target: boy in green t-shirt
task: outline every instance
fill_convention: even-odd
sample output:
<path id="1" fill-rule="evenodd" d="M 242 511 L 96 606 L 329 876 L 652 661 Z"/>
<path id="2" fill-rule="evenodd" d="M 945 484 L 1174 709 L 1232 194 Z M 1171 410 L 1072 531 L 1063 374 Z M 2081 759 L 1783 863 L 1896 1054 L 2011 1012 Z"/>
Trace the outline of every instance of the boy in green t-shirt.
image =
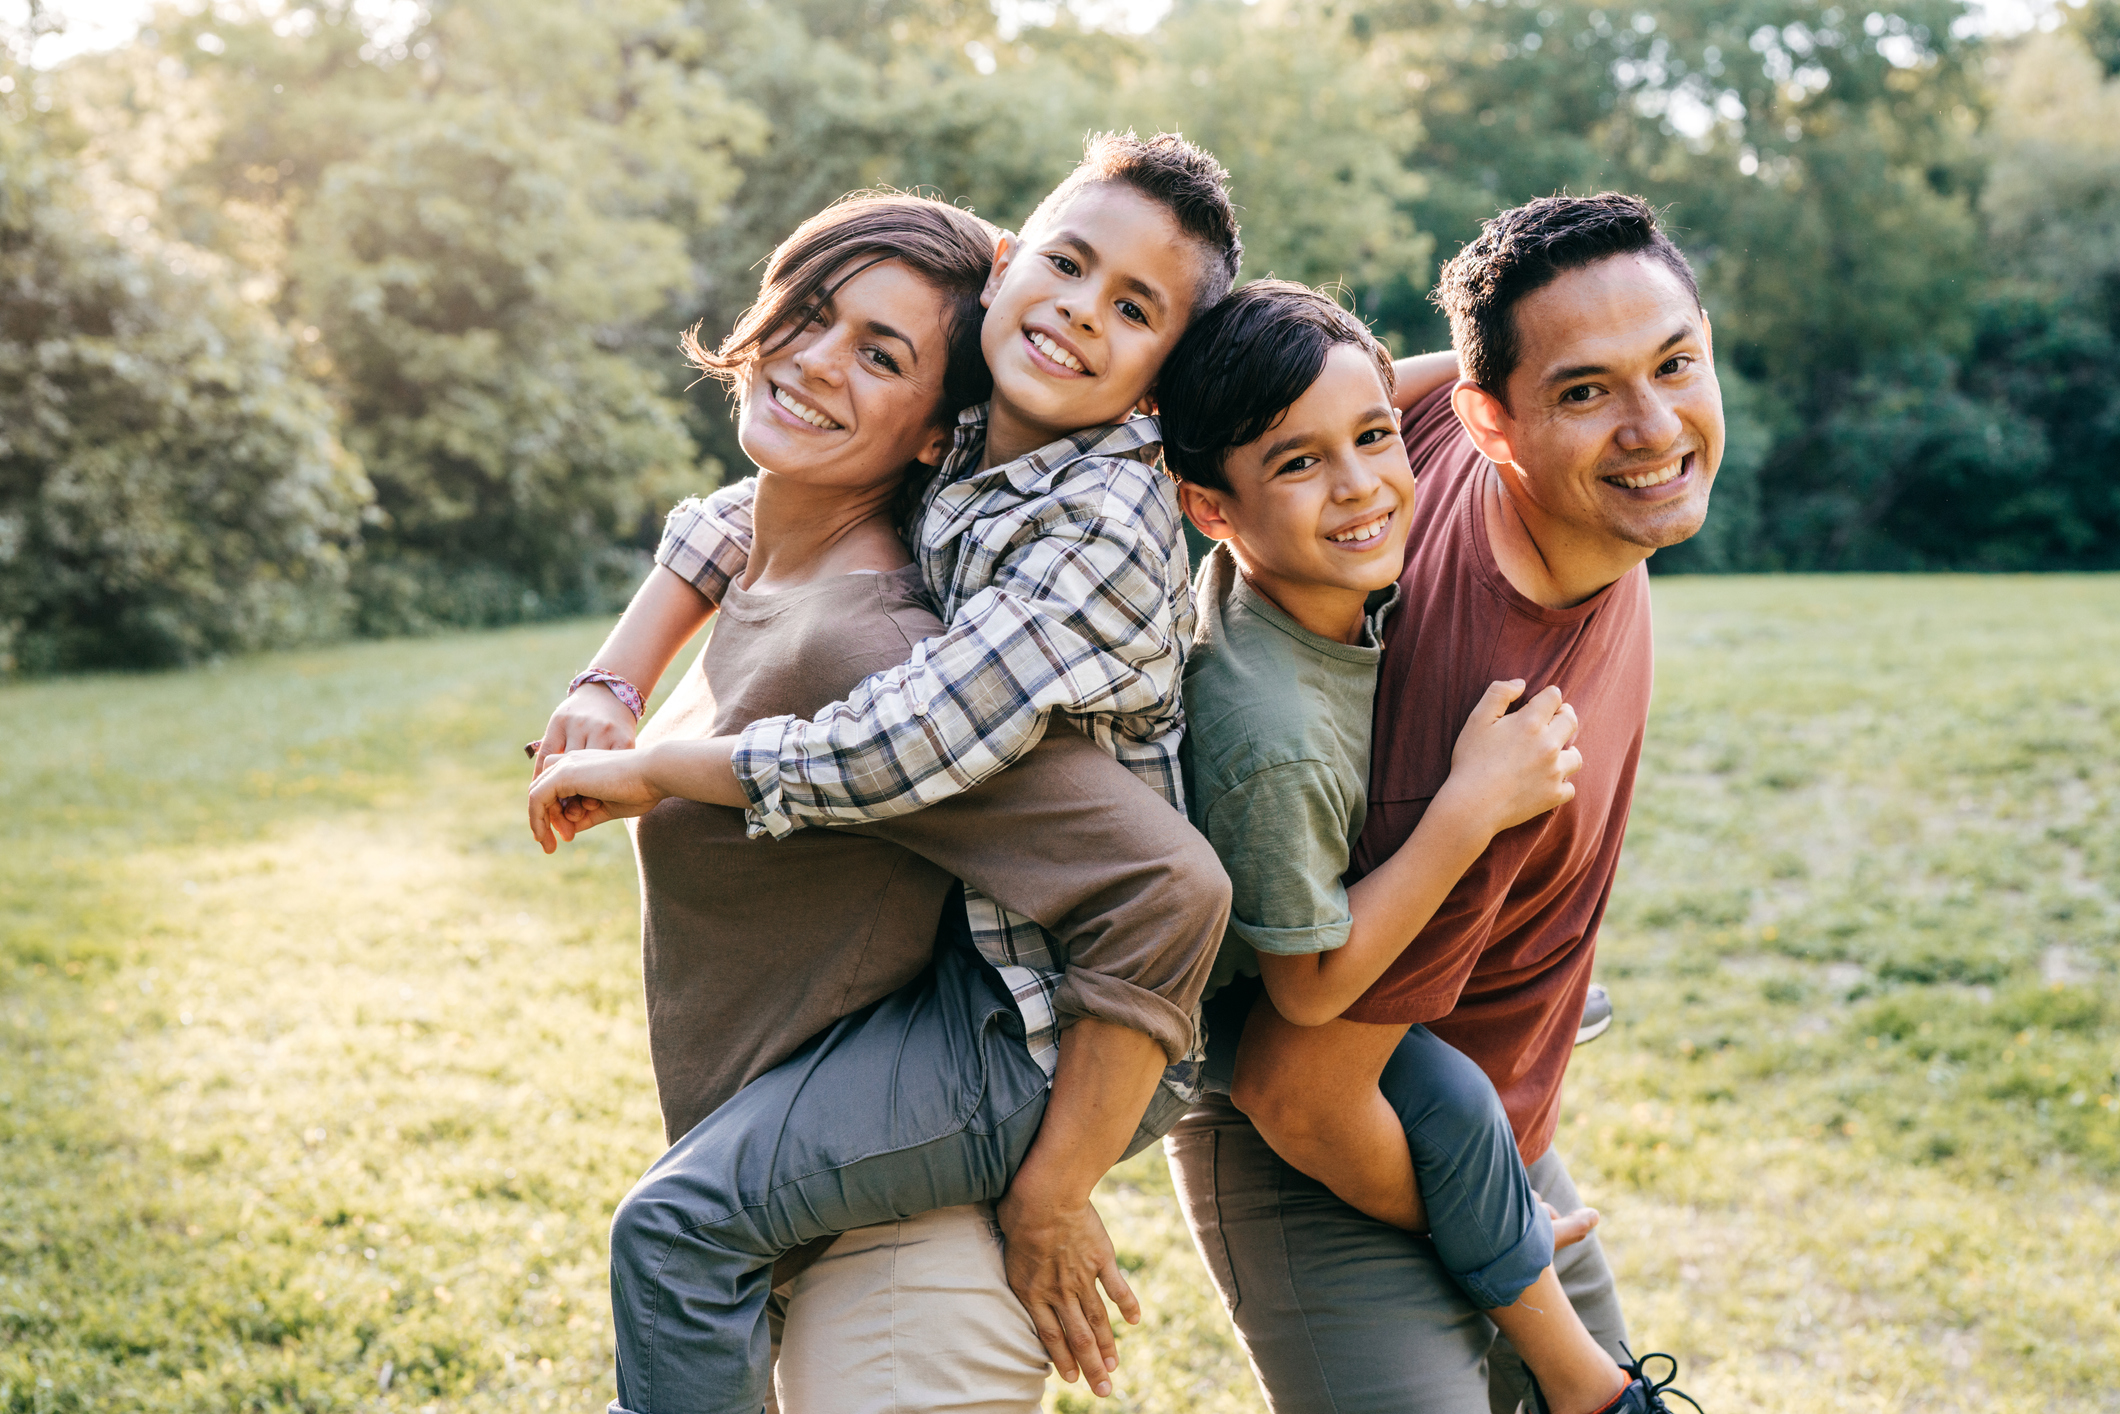
<path id="1" fill-rule="evenodd" d="M 1450 774 L 1404 848 L 1350 889 L 1341 882 L 1364 821 L 1381 623 L 1396 601 L 1415 489 L 1399 434 L 1392 361 L 1364 326 L 1327 297 L 1296 284 L 1267 280 L 1248 285 L 1194 325 L 1166 367 L 1160 398 L 1167 459 L 1188 518 L 1217 545 L 1196 575 L 1199 628 L 1184 677 L 1188 813 L 1219 854 L 1233 882 L 1232 916 L 1210 986 L 1208 1087 L 1225 1090 L 1283 1158 L 1374 1219 L 1431 1236 L 1444 1268 L 1521 1353 L 1554 1414 L 1664 1409 L 1651 1383 L 1618 1365 L 1585 1329 L 1551 1269 L 1557 1220 L 1533 1192 L 1494 1087 L 1471 1060 L 1415 1025 L 1381 1074 L 1347 1066 L 1345 1110 L 1327 1123 L 1330 1145 L 1274 1127 L 1276 1079 L 1303 1069 L 1310 1094 L 1335 1056 L 1304 1038 L 1350 1005 L 1406 947 L 1495 834 L 1571 799 L 1576 716 L 1552 687 L 1510 712 L 1525 683 L 1494 683 L 1458 736 Z M 1402 364 L 1408 383 L 1454 376 L 1455 361 L 1447 355 Z M 1585 1236 L 1596 1217 L 1587 1210 L 1558 1219 L 1563 1244 Z M 1422 390 L 1400 387 L 1399 408 Z"/>

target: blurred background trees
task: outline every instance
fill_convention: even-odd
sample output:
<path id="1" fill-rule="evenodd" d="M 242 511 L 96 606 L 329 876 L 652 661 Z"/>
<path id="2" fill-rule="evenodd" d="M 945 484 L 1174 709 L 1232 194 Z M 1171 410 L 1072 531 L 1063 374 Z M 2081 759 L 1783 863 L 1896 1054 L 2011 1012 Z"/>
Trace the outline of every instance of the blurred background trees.
<path id="1" fill-rule="evenodd" d="M 1654 561 L 1659 570 L 2120 568 L 2120 0 L 2058 6 L 2029 34 L 1990 39 L 1958 0 L 1853 5 L 1807 0 L 1403 0 L 1182 0 L 1145 34 L 1087 28 L 1068 7 L 953 0 L 434 0 L 424 7 L 259 3 L 161 9 L 126 47 L 30 68 L 38 7 L 0 60 L 0 671 L 166 662 L 349 631 L 387 633 L 605 609 L 625 594 L 667 505 L 741 465 L 719 393 L 688 389 L 674 336 L 693 321 L 724 329 L 755 290 L 757 262 L 801 218 L 853 187 L 927 186 L 1013 225 L 1073 160 L 1092 127 L 1181 128 L 1229 164 L 1246 226 L 1247 272 L 1334 283 L 1399 348 L 1439 347 L 1446 335 L 1424 297 L 1436 266 L 1498 208 L 1553 190 L 1635 189 L 1659 203 L 1700 268 L 1716 331 L 1733 437 L 1707 531 Z"/>

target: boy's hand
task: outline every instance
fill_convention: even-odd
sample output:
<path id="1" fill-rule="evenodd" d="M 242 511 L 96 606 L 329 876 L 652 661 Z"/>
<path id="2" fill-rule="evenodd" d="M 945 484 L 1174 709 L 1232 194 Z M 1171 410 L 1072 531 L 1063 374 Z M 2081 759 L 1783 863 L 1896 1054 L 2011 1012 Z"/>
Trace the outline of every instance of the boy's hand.
<path id="1" fill-rule="evenodd" d="M 1572 744 L 1580 728 L 1573 708 L 1564 701 L 1559 687 L 1550 685 L 1512 714 L 1507 709 L 1525 690 L 1522 679 L 1491 684 L 1462 729 L 1452 754 L 1452 771 L 1442 790 L 1478 811 L 1496 834 L 1571 801 L 1576 791 L 1570 778 L 1581 768 L 1582 757 Z"/>
<path id="2" fill-rule="evenodd" d="M 615 750 L 633 747 L 639 727 L 630 710 L 603 684 L 591 682 L 578 687 L 554 710 L 536 756 L 540 773 L 563 754 L 583 749 Z"/>
<path id="3" fill-rule="evenodd" d="M 529 789 L 528 807 L 530 830 L 548 855 L 555 851 L 558 840 L 572 841 L 579 832 L 611 820 L 642 815 L 667 795 L 647 777 L 652 751 L 578 749 L 556 757 L 542 757 L 540 773 Z"/>
<path id="4" fill-rule="evenodd" d="M 1091 1202 L 1056 1207 L 1025 1200 L 1012 1188 L 997 1207 L 997 1219 L 1004 1232 L 1004 1259 L 1008 1282 L 1029 1314 L 1060 1378 L 1071 1384 L 1079 1372 L 1099 1398 L 1111 1394 L 1110 1374 L 1117 1367 L 1117 1348 L 1103 1297 L 1108 1294 L 1130 1324 L 1140 1323 L 1140 1306 L 1118 1266 L 1115 1249 Z"/>

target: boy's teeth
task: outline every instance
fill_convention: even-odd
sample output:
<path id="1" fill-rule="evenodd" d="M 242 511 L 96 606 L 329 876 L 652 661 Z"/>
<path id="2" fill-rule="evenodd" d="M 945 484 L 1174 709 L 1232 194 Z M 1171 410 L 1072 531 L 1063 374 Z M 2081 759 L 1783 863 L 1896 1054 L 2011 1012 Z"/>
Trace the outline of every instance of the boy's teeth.
<path id="1" fill-rule="evenodd" d="M 1329 541 L 1344 542 L 1368 539 L 1380 534 L 1388 519 L 1388 515 L 1371 522 L 1328 536 Z"/>
<path id="2" fill-rule="evenodd" d="M 784 390 L 776 386 L 773 391 L 775 401 L 802 420 L 822 430 L 841 430 L 840 425 L 816 410 L 796 400 Z"/>
<path id="3" fill-rule="evenodd" d="M 1677 477 L 1683 468 L 1683 458 L 1654 471 L 1634 475 L 1609 478 L 1630 489 L 1643 489 L 1663 484 Z"/>
<path id="4" fill-rule="evenodd" d="M 1079 372 L 1084 371 L 1083 366 L 1077 358 L 1048 337 L 1033 331 L 1029 337 L 1034 346 L 1049 358 L 1070 370 Z"/>

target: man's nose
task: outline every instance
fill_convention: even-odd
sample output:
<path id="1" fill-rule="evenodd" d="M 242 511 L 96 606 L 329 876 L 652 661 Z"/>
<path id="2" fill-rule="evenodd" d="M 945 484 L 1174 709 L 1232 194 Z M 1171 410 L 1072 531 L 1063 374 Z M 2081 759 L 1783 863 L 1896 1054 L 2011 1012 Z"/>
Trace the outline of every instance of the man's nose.
<path id="1" fill-rule="evenodd" d="M 1651 387 L 1638 390 L 1630 398 L 1625 417 L 1617 433 L 1619 446 L 1631 451 L 1653 451 L 1670 445 L 1682 432 L 1683 422 L 1662 389 Z"/>

